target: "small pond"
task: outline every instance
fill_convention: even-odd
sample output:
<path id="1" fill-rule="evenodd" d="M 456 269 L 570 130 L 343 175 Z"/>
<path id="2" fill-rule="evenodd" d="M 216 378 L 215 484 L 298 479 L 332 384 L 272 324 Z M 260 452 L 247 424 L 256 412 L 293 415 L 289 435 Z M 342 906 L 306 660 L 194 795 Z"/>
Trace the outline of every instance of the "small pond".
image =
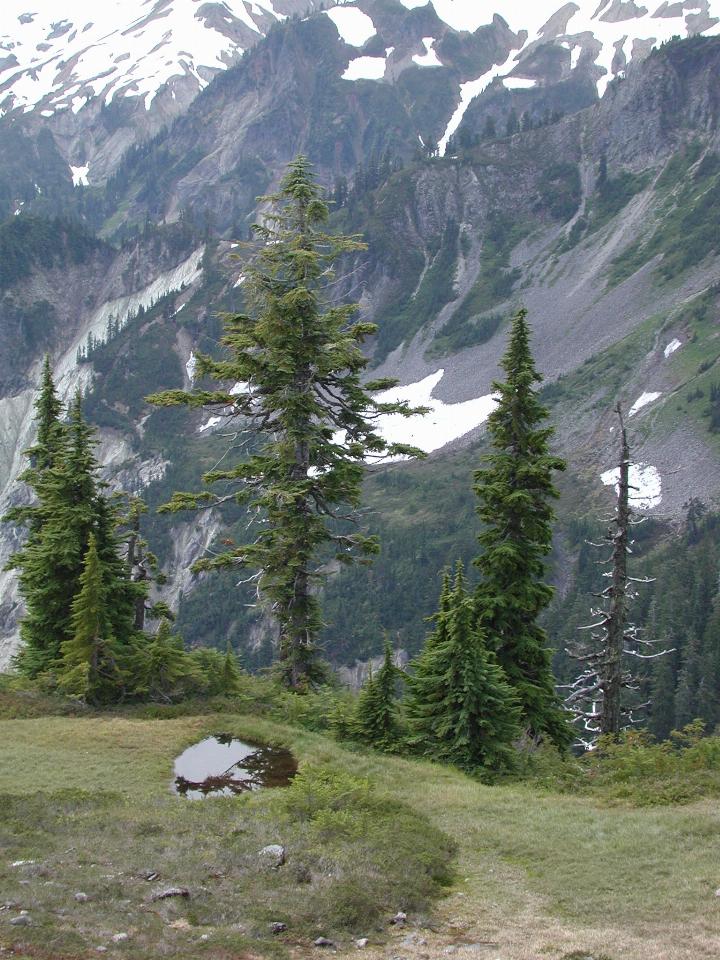
<path id="1" fill-rule="evenodd" d="M 297 763 L 292 753 L 285 748 L 246 743 L 229 735 L 218 735 L 209 737 L 188 748 L 174 762 L 174 792 L 192 799 L 201 799 L 208 796 L 233 795 L 263 788 L 287 786 L 297 772 Z"/>

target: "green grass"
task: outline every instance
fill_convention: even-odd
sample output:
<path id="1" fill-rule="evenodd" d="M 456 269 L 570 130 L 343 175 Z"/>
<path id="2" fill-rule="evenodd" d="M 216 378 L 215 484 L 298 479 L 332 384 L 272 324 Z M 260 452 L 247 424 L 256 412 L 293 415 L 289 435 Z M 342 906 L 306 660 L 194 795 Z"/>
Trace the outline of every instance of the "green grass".
<path id="1" fill-rule="evenodd" d="M 720 252 L 720 233 L 717 228 L 720 205 L 720 156 L 709 152 L 697 163 L 697 145 L 693 144 L 670 162 L 656 184 L 656 196 L 661 203 L 658 208 L 660 214 L 656 227 L 648 237 L 635 241 L 613 260 L 608 277 L 610 287 L 623 282 L 658 255 L 662 255 L 656 270 L 656 275 L 660 281 L 668 282 L 680 276 L 689 269 L 698 265 L 709 256 Z"/>
<path id="2" fill-rule="evenodd" d="M 447 879 L 453 844 L 421 814 L 374 786 L 348 755 L 315 736 L 246 717 L 211 715 L 151 721 L 122 717 L 68 718 L 4 721 L 0 832 L 0 879 L 5 897 L 31 912 L 32 925 L 22 930 L 0 925 L 0 943 L 18 942 L 51 957 L 84 955 L 85 948 L 111 944 L 114 933 L 128 933 L 127 954 L 134 958 L 154 957 L 161 941 L 170 957 L 220 956 L 219 949 L 240 952 L 252 945 L 267 955 L 286 952 L 290 942 L 308 943 L 319 935 L 348 938 L 381 928 L 386 911 L 425 909 Z M 191 801 L 170 794 L 173 758 L 186 746 L 220 730 L 256 740 L 290 744 L 301 760 L 301 773 L 289 788 L 239 797 Z M 287 864 L 276 871 L 262 867 L 257 852 L 269 843 L 282 843 L 287 849 Z M 177 885 L 189 888 L 191 898 L 149 903 L 154 890 Z M 272 936 L 269 927 L 274 920 L 288 924 L 287 942 Z M 159 873 L 158 881 L 147 883 L 140 874 L 148 869 Z M 74 901 L 77 891 L 89 895 L 87 904 Z"/>
<path id="3" fill-rule="evenodd" d="M 367 935 L 375 945 L 365 956 L 441 956 L 448 945 L 488 941 L 504 960 L 605 955 L 613 960 L 643 960 L 654 955 L 673 960 L 712 958 L 718 917 L 716 836 L 720 825 L 720 808 L 707 800 L 638 808 L 617 794 L 578 779 L 572 788 L 560 780 L 577 775 L 577 762 L 553 762 L 526 782 L 484 785 L 450 768 L 346 749 L 322 736 L 249 716 L 212 714 L 154 721 L 119 716 L 2 720 L 0 871 L 3 897 L 28 909 L 34 921 L 30 928 L 9 927 L 10 912 L 0 913 L 0 944 L 21 956 L 78 958 L 92 955 L 97 944 L 109 946 L 109 956 L 157 957 L 196 958 L 302 956 L 316 935 L 329 936 L 348 948 L 354 936 Z M 169 792 L 173 757 L 187 745 L 218 730 L 291 746 L 300 760 L 301 777 L 289 789 L 191 803 Z M 428 924 L 428 908 L 451 876 L 455 879 L 422 935 L 428 946 L 396 945 L 386 920 L 399 909 L 407 909 L 413 923 Z M 259 868 L 256 851 L 271 841 L 286 845 L 287 864 L 277 871 Z M 177 884 L 191 889 L 191 898 L 149 904 L 150 893 L 162 886 Z M 274 938 L 267 927 L 276 919 L 288 924 L 287 933 Z M 149 883 L 140 877 L 142 870 L 157 870 L 160 880 Z M 111 936 L 128 932 L 128 944 L 113 946 Z M 79 890 L 91 897 L 86 904 L 73 900 Z M 454 875 L 448 858 L 456 850 Z M 13 867 L 18 859 L 36 862 Z"/>

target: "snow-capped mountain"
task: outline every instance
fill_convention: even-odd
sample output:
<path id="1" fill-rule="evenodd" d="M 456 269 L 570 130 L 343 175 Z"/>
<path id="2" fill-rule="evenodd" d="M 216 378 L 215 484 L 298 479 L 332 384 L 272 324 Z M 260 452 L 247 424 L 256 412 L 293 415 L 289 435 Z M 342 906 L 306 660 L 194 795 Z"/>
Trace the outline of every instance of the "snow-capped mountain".
<path id="1" fill-rule="evenodd" d="M 46 118 L 63 109 L 77 113 L 94 97 L 107 105 L 116 97 L 138 97 L 149 110 L 160 89 L 187 78 L 200 91 L 218 71 L 233 65 L 276 23 L 292 15 L 308 15 L 321 6 L 320 0 L 117 0 L 91 5 L 85 0 L 37 0 L 4 0 L 0 16 L 0 111 L 39 111 Z M 406 64 L 435 69 L 447 63 L 440 44 L 446 30 L 476 32 L 499 15 L 520 38 L 519 49 L 510 52 L 500 68 L 464 80 L 459 103 L 465 104 L 499 75 L 511 90 L 547 80 L 536 54 L 539 47 L 550 42 L 566 50 L 563 74 L 582 66 L 593 74 L 601 94 L 611 78 L 623 72 L 631 61 L 643 58 L 654 46 L 672 37 L 720 31 L 720 0 L 666 0 L 654 11 L 631 0 L 586 0 L 558 5 L 558 0 L 535 0 L 521 4 L 504 0 L 434 0 L 438 29 L 432 30 Z M 373 0 L 346 0 L 324 5 L 342 40 L 356 50 L 344 75 L 346 79 L 391 79 L 397 76 L 397 47 Z M 418 0 L 394 0 L 409 13 L 430 5 Z M 389 45 L 368 55 L 360 49 L 379 36 Z M 446 135 L 460 123 L 461 107 Z"/>

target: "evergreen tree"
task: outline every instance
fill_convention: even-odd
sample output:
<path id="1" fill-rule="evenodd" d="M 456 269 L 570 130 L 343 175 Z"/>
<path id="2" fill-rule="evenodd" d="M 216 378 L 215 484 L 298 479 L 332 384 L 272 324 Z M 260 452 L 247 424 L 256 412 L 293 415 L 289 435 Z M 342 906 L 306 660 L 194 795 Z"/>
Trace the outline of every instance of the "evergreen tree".
<path id="1" fill-rule="evenodd" d="M 508 349 L 501 363 L 507 380 L 492 384 L 499 403 L 487 421 L 493 451 L 484 458 L 488 466 L 475 472 L 475 491 L 479 500 L 477 512 L 484 526 L 479 539 L 483 551 L 474 562 L 483 576 L 475 596 L 477 622 L 521 702 L 524 727 L 531 736 L 548 736 L 558 747 L 567 747 L 573 736 L 555 690 L 546 635 L 537 620 L 552 599 L 553 590 L 545 581 L 545 559 L 551 548 L 554 513 L 551 503 L 558 495 L 551 475 L 566 468 L 564 461 L 549 452 L 549 441 L 554 429 L 542 426 L 548 415 L 538 398 L 535 384 L 543 380 L 534 367 L 526 310 L 521 310 L 513 320 Z"/>
<path id="2" fill-rule="evenodd" d="M 497 139 L 497 130 L 495 118 L 492 115 L 488 115 L 485 120 L 482 136 L 484 140 L 491 141 Z"/>
<path id="3" fill-rule="evenodd" d="M 227 641 L 226 651 L 220 676 L 220 691 L 223 695 L 230 696 L 238 692 L 240 686 L 241 674 L 237 658 L 234 652 L 230 641 Z"/>
<path id="4" fill-rule="evenodd" d="M 391 642 L 386 639 L 384 647 L 384 663 L 376 675 L 371 673 L 359 696 L 354 724 L 356 737 L 363 742 L 384 750 L 391 749 L 396 746 L 400 735 L 400 725 L 395 692 L 398 671 L 393 662 Z"/>
<path id="5" fill-rule="evenodd" d="M 514 107 L 510 111 L 506 123 L 506 136 L 511 137 L 520 131 L 520 124 L 517 113 Z"/>
<path id="6" fill-rule="evenodd" d="M 514 758 L 512 743 L 521 737 L 520 705 L 493 653 L 487 648 L 484 635 L 475 622 L 472 598 L 468 595 L 462 565 L 458 563 L 453 585 L 445 578 L 435 628 L 408 678 L 407 716 L 410 729 L 410 743 L 426 754 L 469 770 L 480 768 L 500 769 L 512 766 Z"/>
<path id="7" fill-rule="evenodd" d="M 341 532 L 334 521 L 348 517 L 359 501 L 365 459 L 390 453 L 419 454 L 408 445 L 387 445 L 375 427 L 380 413 L 413 414 L 407 405 L 375 402 L 368 391 L 384 389 L 394 381 L 383 380 L 361 385 L 360 377 L 368 361 L 359 346 L 376 329 L 371 323 L 352 323 L 354 305 L 322 307 L 322 291 L 333 262 L 341 255 L 364 247 L 355 237 L 332 237 L 323 231 L 329 213 L 304 157 L 292 162 L 277 194 L 265 199 L 272 205 L 263 225 L 253 227 L 263 245 L 247 268 L 244 289 L 257 316 L 236 315 L 225 317 L 226 360 L 198 356 L 198 373 L 228 384 L 228 389 L 211 392 L 170 391 L 148 398 L 154 403 L 212 407 L 242 418 L 241 425 L 262 440 L 258 450 L 238 463 L 227 457 L 224 466 L 204 476 L 206 484 L 221 483 L 226 493 L 176 494 L 167 509 L 196 508 L 232 500 L 246 505 L 263 522 L 254 540 L 197 565 L 198 569 L 235 565 L 257 567 L 259 592 L 269 603 L 280 629 L 280 657 L 283 680 L 293 689 L 304 689 L 322 679 L 315 642 L 322 623 L 316 586 L 324 574 L 316 559 L 319 549 L 330 542 L 340 563 L 351 563 L 355 554 L 377 553 L 377 541 L 355 532 Z M 229 392 L 237 382 L 245 385 L 244 393 Z"/>
<path id="8" fill-rule="evenodd" d="M 71 614 L 72 636 L 61 644 L 62 663 L 59 672 L 60 678 L 58 686 L 64 692 L 83 697 L 90 703 L 99 704 L 121 699 L 123 680 L 118 660 L 120 649 L 112 633 L 108 614 L 111 604 L 108 587 L 98 553 L 95 536 L 91 533 L 82 571 L 79 580 L 79 591 L 72 603 Z"/>
<path id="9" fill-rule="evenodd" d="M 170 620 L 163 619 L 156 635 L 150 638 L 136 651 L 134 668 L 137 676 L 136 692 L 153 700 L 169 702 L 202 689 L 205 679 L 201 668 L 185 650 L 182 637 L 171 632 Z"/>
<path id="10" fill-rule="evenodd" d="M 24 644 L 18 656 L 18 667 L 32 678 L 60 665 L 62 644 L 74 637 L 72 604 L 79 591 L 91 534 L 95 537 L 96 549 L 107 590 L 109 632 L 118 643 L 129 642 L 133 628 L 133 599 L 145 586 L 129 582 L 119 553 L 115 530 L 117 514 L 96 478 L 92 431 L 83 417 L 79 394 L 71 405 L 69 421 L 64 427 L 62 445 L 58 444 L 53 453 L 53 465 L 34 473 L 33 484 L 37 497 L 28 541 L 12 558 L 12 565 L 19 570 L 19 587 L 27 608 L 19 630 Z"/>
<path id="11" fill-rule="evenodd" d="M 30 486 L 37 497 L 38 487 L 46 471 L 54 465 L 63 447 L 65 435 L 63 425 L 61 421 L 62 405 L 58 397 L 54 383 L 48 355 L 44 359 L 40 389 L 34 404 L 36 429 L 36 440 L 32 447 L 24 452 L 30 461 L 30 465 L 20 476 L 20 481 Z M 31 531 L 36 531 L 42 524 L 42 514 L 37 504 L 14 507 L 2 518 L 4 522 L 22 523 L 28 526 Z"/>

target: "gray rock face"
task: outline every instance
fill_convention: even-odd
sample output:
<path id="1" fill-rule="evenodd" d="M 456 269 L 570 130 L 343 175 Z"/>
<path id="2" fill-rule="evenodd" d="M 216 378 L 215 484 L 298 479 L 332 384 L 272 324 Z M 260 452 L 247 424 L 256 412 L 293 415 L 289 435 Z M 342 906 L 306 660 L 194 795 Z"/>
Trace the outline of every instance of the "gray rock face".
<path id="1" fill-rule="evenodd" d="M 267 868 L 272 868 L 277 869 L 286 863 L 286 852 L 285 847 L 279 844 L 272 844 L 264 847 L 258 853 L 258 857 L 262 865 Z"/>

